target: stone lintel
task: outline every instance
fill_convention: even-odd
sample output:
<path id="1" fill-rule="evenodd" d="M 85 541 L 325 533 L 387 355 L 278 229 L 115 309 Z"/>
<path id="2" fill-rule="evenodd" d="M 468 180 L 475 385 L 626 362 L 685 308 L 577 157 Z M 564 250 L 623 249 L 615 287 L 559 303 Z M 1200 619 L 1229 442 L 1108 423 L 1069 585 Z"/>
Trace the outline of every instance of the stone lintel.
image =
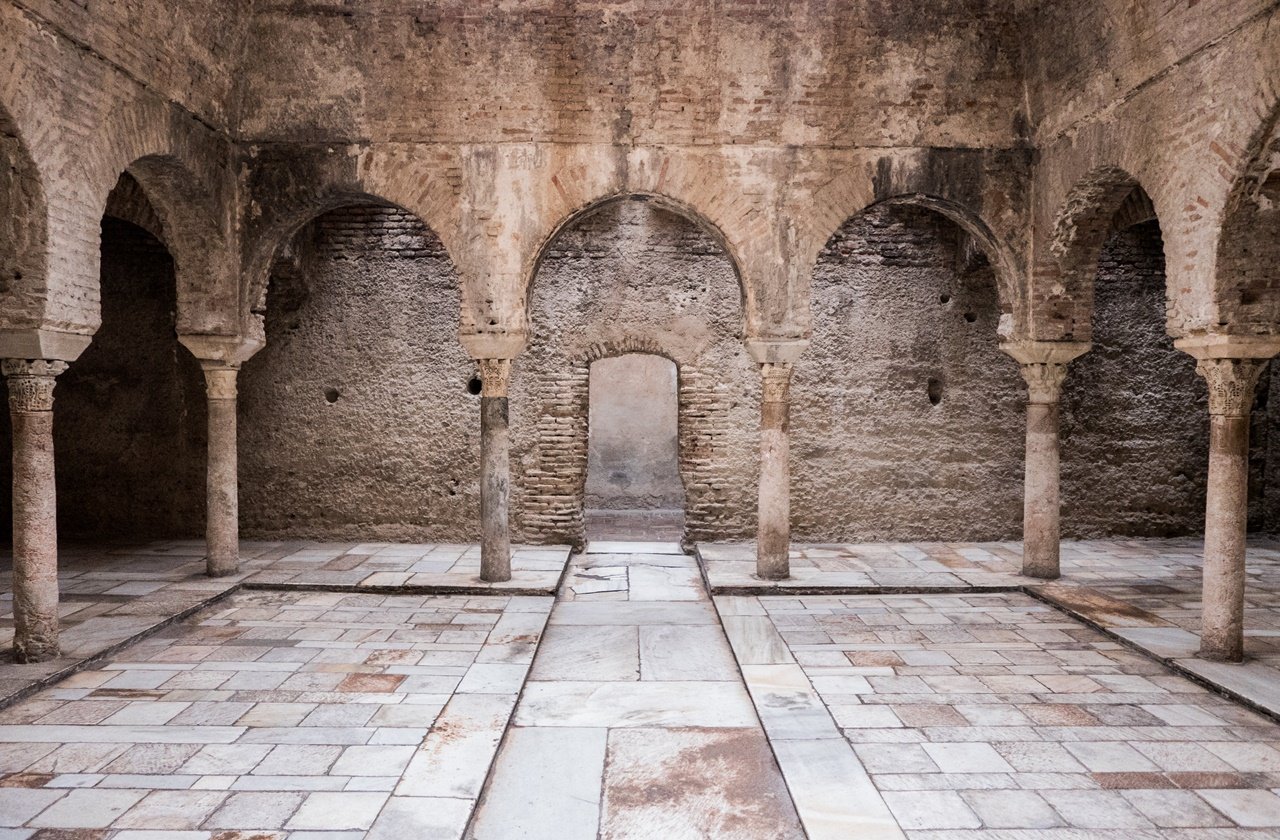
<path id="1" fill-rule="evenodd" d="M 1221 359 L 1268 359 L 1280 352 L 1280 335 L 1235 335 L 1215 333 L 1204 333 L 1176 339 L 1173 345 L 1178 349 L 1191 355 L 1198 360 Z"/>
<path id="2" fill-rule="evenodd" d="M 796 363 L 809 345 L 809 339 L 747 337 L 744 342 L 749 353 L 757 364 L 771 363 L 792 364 Z"/>
<path id="3" fill-rule="evenodd" d="M 1019 340 L 1000 343 L 1000 349 L 1020 363 L 1025 364 L 1052 364 L 1065 365 L 1090 350 L 1091 344 L 1087 342 Z"/>
<path id="4" fill-rule="evenodd" d="M 202 363 L 211 362 L 229 366 L 237 366 L 248 360 L 266 344 L 262 338 L 230 335 L 186 334 L 178 336 L 178 340 Z"/>
<path id="5" fill-rule="evenodd" d="M 485 333 L 471 333 L 461 334 L 459 338 L 462 345 L 471 358 L 476 360 L 487 359 L 513 359 L 519 356 L 527 346 L 528 336 L 526 332 Z"/>
<path id="6" fill-rule="evenodd" d="M 92 336 L 55 330 L 32 328 L 34 329 L 12 329 L 0 330 L 0 358 L 25 359 L 44 359 L 71 362 L 76 360 L 92 341 Z"/>

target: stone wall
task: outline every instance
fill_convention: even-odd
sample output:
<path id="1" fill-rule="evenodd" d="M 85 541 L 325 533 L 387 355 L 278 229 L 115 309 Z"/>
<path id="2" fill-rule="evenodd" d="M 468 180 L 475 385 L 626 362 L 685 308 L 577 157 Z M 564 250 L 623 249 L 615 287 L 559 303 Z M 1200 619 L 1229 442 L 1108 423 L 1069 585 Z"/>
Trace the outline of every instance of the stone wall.
<path id="1" fill-rule="evenodd" d="M 1086 537 L 1120 534 L 1143 536 L 1195 535 L 1203 529 L 1208 450 L 1207 390 L 1190 356 L 1175 349 L 1165 329 L 1166 298 L 1164 260 L 1159 224 L 1153 220 L 1113 234 L 1102 249 L 1095 289 L 1093 349 L 1071 364 L 1064 388 L 1061 413 L 1062 469 L 1062 518 L 1064 535 Z"/>
<path id="2" fill-rule="evenodd" d="M 1000 313 L 993 270 L 950 221 L 925 209 L 879 205 L 845 223 L 823 250 L 813 282 L 813 343 L 795 369 L 792 391 L 792 533 L 796 540 L 835 541 L 878 539 L 1001 539 L 1020 533 L 1024 388 L 1016 364 L 999 350 L 996 329 Z"/>
<path id="3" fill-rule="evenodd" d="M 476 370 L 457 341 L 459 302 L 456 276 L 436 236 L 409 214 L 393 208 L 361 206 L 330 211 L 299 231 L 288 258 L 277 261 L 267 299 L 267 346 L 245 365 L 240 378 L 240 460 L 242 529 L 246 536 L 306 536 L 311 538 L 469 541 L 478 539 L 479 398 L 467 388 Z"/>

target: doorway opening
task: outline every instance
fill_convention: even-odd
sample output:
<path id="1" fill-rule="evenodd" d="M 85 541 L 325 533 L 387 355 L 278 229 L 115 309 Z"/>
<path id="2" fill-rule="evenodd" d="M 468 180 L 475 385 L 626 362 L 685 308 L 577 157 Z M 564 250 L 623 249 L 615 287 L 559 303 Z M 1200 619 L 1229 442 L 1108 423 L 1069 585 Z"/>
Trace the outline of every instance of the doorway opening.
<path id="1" fill-rule="evenodd" d="M 678 372 L 675 363 L 665 357 L 646 353 L 631 353 L 594 361 L 589 376 L 588 463 L 584 504 L 588 539 L 601 540 L 681 540 L 684 526 L 684 492 L 679 469 L 678 401 Z"/>

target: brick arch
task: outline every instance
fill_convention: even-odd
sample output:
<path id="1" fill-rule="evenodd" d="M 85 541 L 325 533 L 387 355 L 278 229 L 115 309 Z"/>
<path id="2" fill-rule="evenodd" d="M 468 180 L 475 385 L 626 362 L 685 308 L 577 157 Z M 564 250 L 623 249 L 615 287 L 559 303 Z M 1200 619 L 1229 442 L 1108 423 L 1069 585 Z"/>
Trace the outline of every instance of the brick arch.
<path id="1" fill-rule="evenodd" d="M 1280 94 L 1254 135 L 1243 158 L 1246 162 L 1232 184 L 1219 219 L 1216 249 L 1216 269 L 1213 281 L 1218 324 L 1234 332 L 1257 334 L 1274 334 L 1280 332 Z"/>
<path id="2" fill-rule="evenodd" d="M 16 121 L 4 105 L 0 102 L 0 329 L 40 327 L 47 290 L 48 242 L 48 218 L 44 182 Z"/>
<path id="3" fill-rule="evenodd" d="M 243 314 L 246 319 L 257 322 L 253 326 L 260 330 L 266 306 L 271 266 L 280 250 L 307 224 L 329 211 L 351 206 L 378 206 L 398 209 L 412 215 L 436 236 L 441 236 L 431 225 L 412 209 L 381 195 L 350 188 L 332 187 L 309 191 L 286 206 L 272 207 L 273 216 L 270 224 L 259 230 L 254 238 L 246 247 L 245 271 L 243 300 L 248 311 Z M 459 285 L 460 303 L 466 309 L 466 285 Z M 450 254 L 450 262 L 457 271 L 457 265 Z M 442 240 L 447 253 L 449 248 Z"/>
<path id="4" fill-rule="evenodd" d="M 181 160 L 172 155 L 153 154 L 134 159 L 123 170 L 138 184 L 160 223 L 162 241 L 174 259 L 177 288 L 177 321 L 179 333 L 234 333 L 237 323 L 235 308 L 234 261 L 231 246 L 217 222 L 218 215 L 212 198 L 201 182 Z M 102 216 L 107 210 L 109 191 L 102 201 Z"/>
<path id="5" fill-rule="evenodd" d="M 522 291 L 524 305 L 527 312 L 537 274 L 548 251 L 560 235 L 582 220 L 612 204 L 628 200 L 640 200 L 651 202 L 654 206 L 672 213 L 692 223 L 713 238 L 724 252 L 733 267 L 740 293 L 739 309 L 748 324 L 754 323 L 749 315 L 755 297 L 746 278 L 738 251 L 723 230 L 711 218 L 689 203 L 660 192 L 637 190 L 627 190 L 600 196 L 583 203 L 557 221 L 532 250 L 524 275 Z"/>
<path id="6" fill-rule="evenodd" d="M 810 277 L 817 267 L 820 252 L 844 225 L 878 206 L 908 206 L 926 209 L 946 218 L 963 231 L 986 257 L 995 272 L 998 298 L 1002 314 L 1014 314 L 1020 296 L 1018 290 L 1020 271 L 1016 257 L 992 230 L 980 214 L 956 201 L 935 195 L 920 193 L 895 195 L 868 202 L 845 216 L 827 232 L 818 249 L 804 254 Z"/>
<path id="7" fill-rule="evenodd" d="M 95 246 L 87 253 L 78 254 L 80 267 L 88 273 L 84 280 L 96 292 L 98 230 L 110 196 L 124 173 L 136 180 L 163 229 L 160 238 L 174 259 L 177 288 L 179 333 L 235 334 L 238 324 L 235 302 L 237 297 L 236 254 L 227 228 L 232 215 L 228 188 L 230 147 L 228 141 L 206 126 L 175 115 L 169 103 L 147 97 L 114 104 L 110 116 L 87 138 L 78 167 L 66 188 L 81 195 L 77 205 L 85 209 L 74 222 L 83 227 L 75 243 Z M 90 301 L 96 321 L 96 294 Z"/>
<path id="8" fill-rule="evenodd" d="M 1109 164 L 1093 168 L 1069 190 L 1056 214 L 1048 241 L 1048 254 L 1041 257 L 1032 276 L 1032 322 L 1054 318 L 1067 322 L 1062 338 L 1077 341 L 1090 341 L 1094 282 L 1103 245 L 1118 227 L 1160 218 L 1156 204 L 1137 178 L 1124 168 Z"/>

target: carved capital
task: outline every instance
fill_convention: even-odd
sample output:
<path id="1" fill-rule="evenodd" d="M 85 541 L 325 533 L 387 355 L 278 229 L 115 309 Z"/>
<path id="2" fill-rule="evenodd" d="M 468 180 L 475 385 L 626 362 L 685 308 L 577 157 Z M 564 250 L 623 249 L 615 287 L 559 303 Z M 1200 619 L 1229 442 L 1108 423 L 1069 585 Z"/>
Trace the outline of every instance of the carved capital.
<path id="1" fill-rule="evenodd" d="M 207 397 L 211 400 L 235 400 L 237 396 L 237 375 L 241 365 L 237 363 L 230 364 L 218 361 L 202 360 L 201 365 L 205 376 Z"/>
<path id="2" fill-rule="evenodd" d="M 9 392 L 9 403 L 12 411 L 27 413 L 33 412 L 52 411 L 56 377 L 68 368 L 65 361 L 42 359 L 2 359 L 0 363 L 0 369 L 7 379 Z"/>
<path id="3" fill-rule="evenodd" d="M 766 403 L 787 403 L 789 399 L 789 392 L 793 365 L 789 363 L 762 363 L 760 366 L 762 378 L 762 401 Z"/>
<path id="4" fill-rule="evenodd" d="M 1198 360 L 1197 371 L 1207 382 L 1209 394 L 1209 410 L 1211 415 L 1236 416 L 1247 416 L 1251 412 L 1255 389 L 1260 373 L 1268 360 L 1253 358 L 1240 359 L 1228 358 L 1206 358 Z"/>
<path id="5" fill-rule="evenodd" d="M 1025 363 L 1020 366 L 1022 375 L 1028 387 L 1028 402 L 1034 404 L 1054 404 L 1059 402 L 1068 367 L 1065 363 Z"/>
<path id="6" fill-rule="evenodd" d="M 478 363 L 482 388 L 482 397 L 506 397 L 508 393 L 508 387 L 511 368 L 511 359 L 478 359 Z"/>

